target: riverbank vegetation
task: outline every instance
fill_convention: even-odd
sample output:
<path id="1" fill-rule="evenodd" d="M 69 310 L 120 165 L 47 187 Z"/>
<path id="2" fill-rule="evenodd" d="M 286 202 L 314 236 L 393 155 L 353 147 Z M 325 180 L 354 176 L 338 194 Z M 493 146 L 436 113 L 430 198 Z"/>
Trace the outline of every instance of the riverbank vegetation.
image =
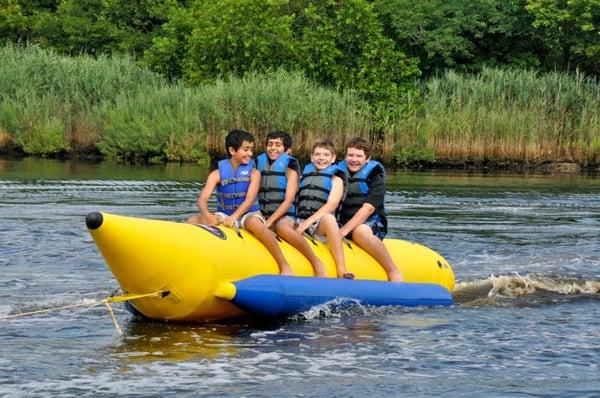
<path id="1" fill-rule="evenodd" d="M 253 1 L 247 0 L 146 0 L 138 2 L 83 0 L 43 1 L 0 0 L 0 113 L 0 151 L 45 156 L 84 155 L 159 161 L 206 160 L 210 155 L 222 152 L 222 137 L 231 127 L 245 127 L 257 133 L 260 142 L 269 129 L 286 129 L 296 138 L 296 154 L 305 157 L 313 139 L 328 136 L 341 145 L 348 136 L 362 135 L 374 142 L 377 157 L 403 164 L 525 163 L 570 162 L 592 165 L 600 162 L 600 127 L 599 104 L 600 7 L 593 1 L 551 2 L 535 0 L 476 0 L 469 2 L 434 0 L 414 3 L 407 0 L 286 0 Z"/>

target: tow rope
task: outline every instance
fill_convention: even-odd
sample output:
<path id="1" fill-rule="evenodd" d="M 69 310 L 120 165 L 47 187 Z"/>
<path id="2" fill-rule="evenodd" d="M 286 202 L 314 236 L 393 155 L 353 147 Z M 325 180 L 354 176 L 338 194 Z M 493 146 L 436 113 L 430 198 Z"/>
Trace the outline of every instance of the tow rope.
<path id="1" fill-rule="evenodd" d="M 17 318 L 27 316 L 60 311 L 67 309 L 82 307 L 92 307 L 100 305 L 105 305 L 107 308 L 119 335 L 122 335 L 122 330 L 119 325 L 114 314 L 111 304 L 144 298 L 164 298 L 171 292 L 162 290 L 157 292 L 142 294 L 135 294 L 111 295 L 103 299 L 85 303 L 73 304 L 62 306 L 15 314 L 0 316 L 0 320 Z"/>

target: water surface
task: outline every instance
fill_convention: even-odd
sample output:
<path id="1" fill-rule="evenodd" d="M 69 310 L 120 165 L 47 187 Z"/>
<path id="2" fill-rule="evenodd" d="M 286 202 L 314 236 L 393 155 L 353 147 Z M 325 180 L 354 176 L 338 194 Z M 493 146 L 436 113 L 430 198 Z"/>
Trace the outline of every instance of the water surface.
<path id="1" fill-rule="evenodd" d="M 248 396 L 389 396 L 600 396 L 600 178 L 574 175 L 489 175 L 446 173 L 391 173 L 387 201 L 390 218 L 390 237 L 417 241 L 437 250 L 453 265 L 457 278 L 456 305 L 448 308 L 353 307 L 341 310 L 334 306 L 319 307 L 296 317 L 266 324 L 241 321 L 224 324 L 177 324 L 137 322 L 119 305 L 114 306 L 115 317 L 123 332 L 119 335 L 105 306 L 93 305 L 119 288 L 85 229 L 84 215 L 97 210 L 133 216 L 180 221 L 195 211 L 195 202 L 208 170 L 192 165 L 129 166 L 110 163 L 84 163 L 26 159 L 21 161 L 0 161 L 0 318 L 0 368 L 0 395 L 21 396 L 121 395 Z M 18 314 L 75 305 L 79 307 L 27 316 Z"/>

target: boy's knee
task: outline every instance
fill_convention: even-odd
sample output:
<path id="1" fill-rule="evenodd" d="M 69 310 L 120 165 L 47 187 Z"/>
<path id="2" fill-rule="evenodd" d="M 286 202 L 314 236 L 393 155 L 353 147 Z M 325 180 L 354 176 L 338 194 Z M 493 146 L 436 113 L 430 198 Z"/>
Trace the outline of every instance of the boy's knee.
<path id="1" fill-rule="evenodd" d="M 251 216 L 244 220 L 244 225 L 243 225 L 245 229 L 252 230 L 260 229 L 261 226 L 266 226 L 259 217 L 255 216 Z"/>
<path id="2" fill-rule="evenodd" d="M 293 224 L 286 223 L 282 222 L 281 222 L 277 224 L 275 228 L 275 232 L 280 235 L 284 236 L 288 235 L 294 231 Z"/>
<path id="3" fill-rule="evenodd" d="M 361 224 L 352 231 L 352 235 L 351 236 L 353 241 L 363 241 L 371 239 L 376 237 L 371 229 L 372 228 L 365 224 Z"/>

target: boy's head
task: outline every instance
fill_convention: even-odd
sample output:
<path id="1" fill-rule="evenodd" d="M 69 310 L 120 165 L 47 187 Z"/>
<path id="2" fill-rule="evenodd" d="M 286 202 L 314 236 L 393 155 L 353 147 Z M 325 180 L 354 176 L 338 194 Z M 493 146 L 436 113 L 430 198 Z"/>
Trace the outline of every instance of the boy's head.
<path id="1" fill-rule="evenodd" d="M 346 147 L 346 151 L 350 148 L 359 149 L 357 150 L 362 150 L 364 154 L 367 158 L 370 158 L 371 152 L 371 146 L 368 141 L 363 138 L 357 137 L 356 137 L 347 142 Z"/>
<path id="2" fill-rule="evenodd" d="M 350 172 L 354 173 L 360 170 L 370 159 L 371 149 L 371 145 L 363 138 L 358 137 L 350 140 L 346 145 L 346 153 L 345 158 L 346 164 Z"/>
<path id="3" fill-rule="evenodd" d="M 335 148 L 333 142 L 327 139 L 316 141 L 313 145 L 311 153 L 311 161 L 315 166 L 319 170 L 325 169 L 334 163 L 336 158 L 335 152 Z"/>
<path id="4" fill-rule="evenodd" d="M 266 144 L 266 153 L 270 160 L 274 160 L 278 158 L 282 153 L 289 151 L 292 144 L 292 138 L 287 132 L 283 131 L 272 131 L 267 135 Z"/>
<path id="5" fill-rule="evenodd" d="M 238 129 L 230 131 L 226 137 L 225 142 L 226 151 L 229 158 L 235 158 L 236 161 L 246 164 L 252 157 L 252 152 L 254 144 L 254 136 L 250 133 L 244 130 Z"/>

